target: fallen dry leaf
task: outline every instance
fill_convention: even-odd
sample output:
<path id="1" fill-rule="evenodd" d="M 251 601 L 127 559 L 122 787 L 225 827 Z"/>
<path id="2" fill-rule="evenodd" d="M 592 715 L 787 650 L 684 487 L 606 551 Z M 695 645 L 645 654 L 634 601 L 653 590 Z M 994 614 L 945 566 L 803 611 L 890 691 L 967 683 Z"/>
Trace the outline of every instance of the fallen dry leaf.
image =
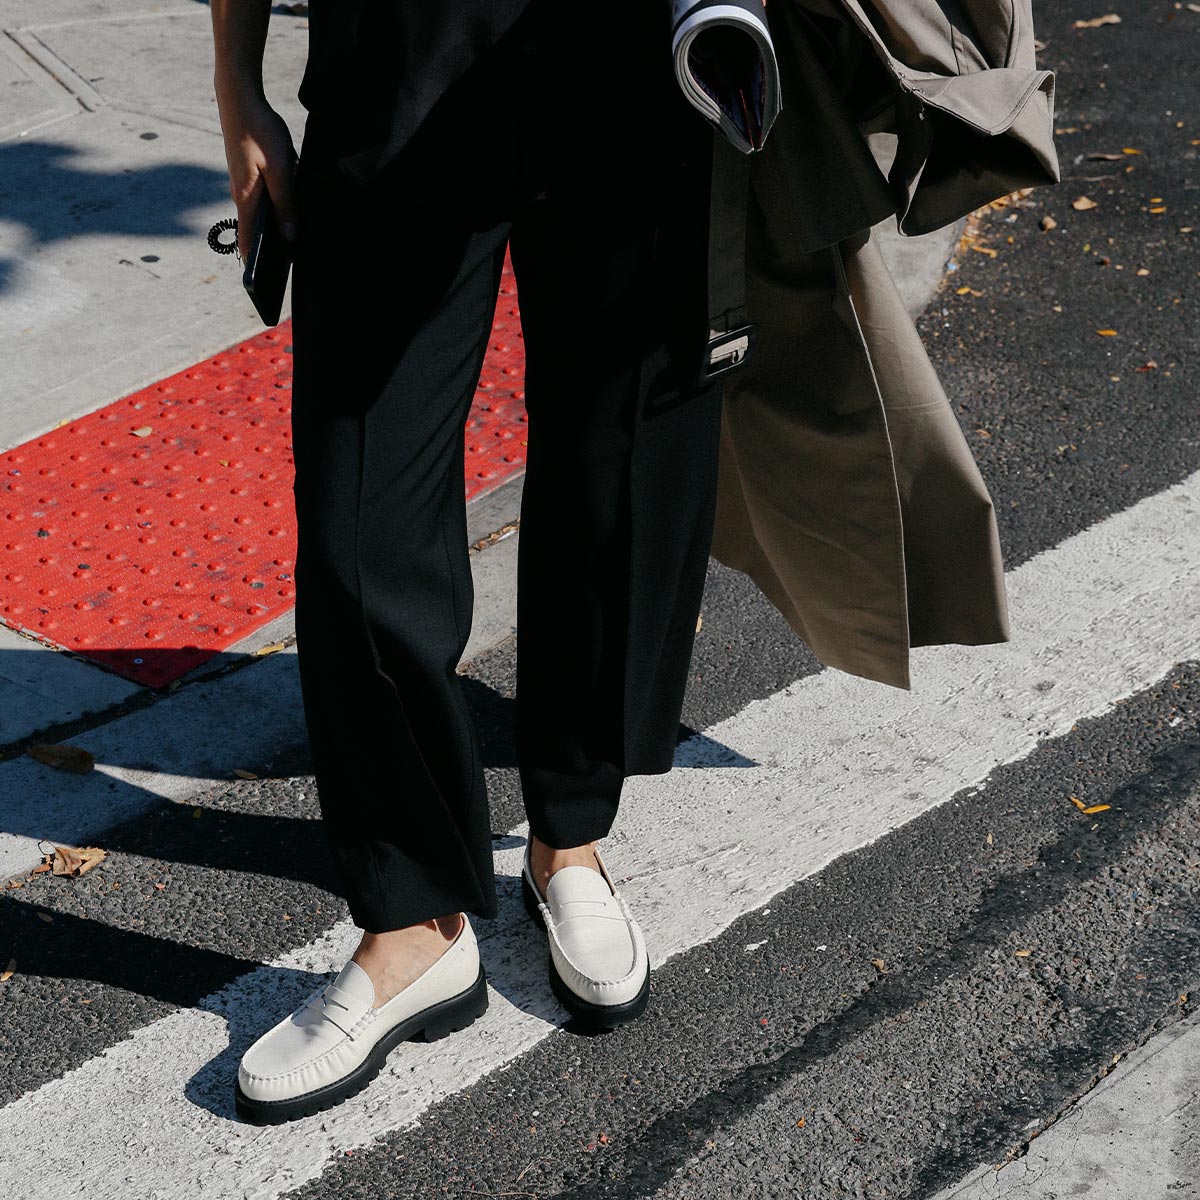
<path id="1" fill-rule="evenodd" d="M 1118 335 L 1117 331 L 1113 329 L 1100 329 L 1095 331 L 1097 335 L 1104 337 L 1114 337 Z"/>
<path id="2" fill-rule="evenodd" d="M 234 768 L 233 773 L 239 778 L 249 780 L 254 780 L 259 778 L 257 774 L 240 768 Z"/>
<path id="3" fill-rule="evenodd" d="M 54 853 L 51 868 L 55 875 L 75 877 L 85 873 L 105 859 L 108 853 L 101 848 L 92 846 L 77 848 L 54 845 Z"/>
<path id="4" fill-rule="evenodd" d="M 82 775 L 91 772 L 94 767 L 95 759 L 91 753 L 82 748 L 65 744 L 39 744 L 30 747 L 26 752 L 29 756 L 39 762 L 68 772 Z"/>
<path id="5" fill-rule="evenodd" d="M 1101 804 L 1086 807 L 1082 809 L 1082 813 L 1089 815 L 1109 810 L 1111 806 L 1107 804 Z"/>
<path id="6" fill-rule="evenodd" d="M 142 437 L 149 436 L 154 430 L 148 426 L 142 426 L 130 431 L 133 436 Z"/>
<path id="7" fill-rule="evenodd" d="M 696 625 L 696 631 L 697 633 L 701 630 L 702 626 L 702 615 L 698 615 Z"/>
<path id="8" fill-rule="evenodd" d="M 1149 269 L 1144 268 L 1140 268 L 1136 271 L 1136 275 L 1141 276 L 1148 276 L 1150 273 Z"/>
<path id="9" fill-rule="evenodd" d="M 1081 29 L 1096 28 L 1107 25 L 1113 25 L 1121 23 L 1121 19 L 1119 15 L 1114 13 L 1109 13 L 1102 16 L 1090 19 L 1077 19 L 1074 23 L 1074 28 Z"/>
<path id="10" fill-rule="evenodd" d="M 6 981 L 8 979 L 14 974 L 16 966 L 16 962 L 15 958 L 10 958 L 6 968 L 0 975 L 0 982 Z"/>
<path id="11" fill-rule="evenodd" d="M 1033 192 L 1031 188 L 1024 188 L 1007 194 L 991 201 L 985 206 L 977 211 L 982 213 L 987 210 L 1000 211 L 1020 202 Z"/>
<path id="12" fill-rule="evenodd" d="M 1135 368 L 1136 373 L 1145 373 L 1157 369 L 1159 364 L 1154 360 L 1148 360 L 1143 366 Z"/>
<path id="13" fill-rule="evenodd" d="M 255 656 L 263 656 L 283 650 L 286 645 L 282 642 L 273 642 L 260 647 L 254 651 Z"/>
<path id="14" fill-rule="evenodd" d="M 1069 798 L 1076 807 L 1082 810 L 1086 808 L 1086 804 L 1075 796 L 1070 794 Z"/>
<path id="15" fill-rule="evenodd" d="M 1088 159 L 1092 161 L 1119 161 L 1123 159 L 1123 154 L 1109 153 L 1095 153 L 1088 155 Z"/>
<path id="16" fill-rule="evenodd" d="M 1141 155 L 1142 151 L 1139 149 L 1130 147 L 1123 147 L 1122 153 L 1125 155 Z"/>
<path id="17" fill-rule="evenodd" d="M 1058 224 L 1056 220 L 1052 216 L 1046 215 L 1041 219 L 1040 226 L 1043 231 L 1049 231 L 1057 228 Z"/>
<path id="18" fill-rule="evenodd" d="M 1032 952 L 1030 949 L 1022 949 L 1014 951 L 1014 954 L 1019 957 L 1029 957 Z"/>
<path id="19" fill-rule="evenodd" d="M 61 876 L 77 873 L 84 860 L 71 848 L 55 845 L 50 863 L 53 874 Z"/>
<path id="20" fill-rule="evenodd" d="M 880 958 L 871 959 L 872 964 L 880 974 L 888 974 L 888 969 L 884 960 Z"/>
<path id="21" fill-rule="evenodd" d="M 1072 203 L 1072 208 L 1078 211 L 1084 211 L 1096 208 L 1098 204 L 1085 195 L 1076 198 Z"/>

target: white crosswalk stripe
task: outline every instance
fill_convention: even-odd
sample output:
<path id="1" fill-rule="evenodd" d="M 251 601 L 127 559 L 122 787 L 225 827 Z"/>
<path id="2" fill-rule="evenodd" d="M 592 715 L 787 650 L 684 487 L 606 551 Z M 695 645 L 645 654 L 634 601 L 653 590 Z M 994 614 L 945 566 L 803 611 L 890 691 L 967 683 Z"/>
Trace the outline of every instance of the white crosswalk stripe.
<path id="1" fill-rule="evenodd" d="M 1157 681 L 1176 663 L 1200 654 L 1200 479 L 1199 473 L 1035 557 L 1008 575 L 1014 641 L 1003 646 L 929 648 L 914 652 L 914 689 L 910 694 L 826 670 L 753 704 L 680 747 L 675 772 L 629 782 L 607 856 L 643 926 L 655 964 L 705 942 L 794 882 L 968 788 L 983 785 L 995 766 L 1022 758 L 1047 739 Z M 515 885 L 520 849 L 497 853 L 505 916 L 481 932 L 481 949 L 494 991 L 489 1015 L 468 1030 L 436 1045 L 399 1046 L 379 1081 L 341 1108 L 288 1126 L 259 1129 L 235 1121 L 230 1096 L 237 1059 L 247 1044 L 319 982 L 312 974 L 339 967 L 357 938 L 345 922 L 315 943 L 243 977 L 190 1010 L 171 1014 L 0 1111 L 0 1166 L 30 1200 L 91 1192 L 90 1178 L 120 1181 L 120 1195 L 168 1198 L 274 1197 L 319 1175 L 334 1154 L 414 1122 L 428 1107 L 508 1062 L 553 1032 L 559 1015 L 542 976 L 543 949 L 520 911 Z"/>

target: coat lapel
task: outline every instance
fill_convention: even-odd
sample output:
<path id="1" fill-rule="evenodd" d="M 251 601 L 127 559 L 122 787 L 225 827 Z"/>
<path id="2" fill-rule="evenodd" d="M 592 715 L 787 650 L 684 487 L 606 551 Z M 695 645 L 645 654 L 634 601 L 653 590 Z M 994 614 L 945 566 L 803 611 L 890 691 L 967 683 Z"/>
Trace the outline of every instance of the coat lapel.
<path id="1" fill-rule="evenodd" d="M 1010 638 L 1002 558 L 993 504 L 953 410 L 866 225 L 874 223 L 884 189 L 857 144 L 867 127 L 897 134 L 888 201 L 906 234 L 937 228 L 1009 190 L 1058 179 L 1052 134 L 1053 77 L 1035 69 L 1028 0 L 959 0 L 952 23 L 939 0 L 785 0 L 772 10 L 772 31 L 783 38 L 783 111 L 764 152 L 747 165 L 750 181 L 745 264 L 749 318 L 758 325 L 758 340 L 745 366 L 729 377 L 724 390 L 713 556 L 749 574 L 824 664 L 901 688 L 910 688 L 909 649 L 919 645 L 1000 643 Z M 876 68 L 825 61 L 850 31 L 872 51 Z M 880 107 L 880 63 L 891 99 Z M 842 210 L 854 214 L 855 230 L 838 224 Z"/>
<path id="2" fill-rule="evenodd" d="M 747 308 L 759 336 L 747 363 L 725 386 L 713 556 L 750 575 L 824 664 L 901 687 L 909 687 L 907 617 L 901 513 L 883 404 L 857 323 L 836 247 L 789 256 L 772 240 L 770 221 L 751 218 L 747 249 Z"/>
<path id="3" fill-rule="evenodd" d="M 943 644 L 989 644 L 1010 640 L 1004 572 L 993 503 L 965 436 L 874 240 L 864 237 L 845 241 L 838 248 L 847 298 L 859 332 L 861 348 L 870 362 L 877 396 L 884 412 L 903 536 L 903 556 L 908 619 L 908 646 Z"/>
<path id="4" fill-rule="evenodd" d="M 875 244 L 865 235 L 792 260 L 786 275 L 765 251 L 760 231 L 748 247 L 747 302 L 751 319 L 759 324 L 759 340 L 745 367 L 729 379 L 724 394 L 713 556 L 751 576 L 823 664 L 897 687 L 910 688 L 909 649 L 918 645 L 995 643 L 1009 640 L 1003 566 L 993 505 L 964 436 Z"/>

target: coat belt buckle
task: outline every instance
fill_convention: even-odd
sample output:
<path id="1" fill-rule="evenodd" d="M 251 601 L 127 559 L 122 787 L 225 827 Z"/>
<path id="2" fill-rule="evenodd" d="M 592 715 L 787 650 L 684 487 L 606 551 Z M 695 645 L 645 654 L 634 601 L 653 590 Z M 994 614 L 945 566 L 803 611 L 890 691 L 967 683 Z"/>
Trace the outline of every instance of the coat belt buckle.
<path id="1" fill-rule="evenodd" d="M 756 330 L 755 324 L 746 324 L 724 331 L 710 331 L 701 380 L 706 382 L 719 378 L 742 366 L 750 352 Z"/>

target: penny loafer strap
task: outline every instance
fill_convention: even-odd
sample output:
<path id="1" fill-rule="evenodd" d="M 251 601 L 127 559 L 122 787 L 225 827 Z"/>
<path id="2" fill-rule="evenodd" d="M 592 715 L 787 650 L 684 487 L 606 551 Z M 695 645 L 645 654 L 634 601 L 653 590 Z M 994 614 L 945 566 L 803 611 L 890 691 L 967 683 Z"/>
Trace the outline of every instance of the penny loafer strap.
<path id="1" fill-rule="evenodd" d="M 355 1029 L 361 1019 L 363 1006 L 362 1001 L 331 982 L 324 990 L 321 996 L 323 1016 L 354 1041 Z"/>

